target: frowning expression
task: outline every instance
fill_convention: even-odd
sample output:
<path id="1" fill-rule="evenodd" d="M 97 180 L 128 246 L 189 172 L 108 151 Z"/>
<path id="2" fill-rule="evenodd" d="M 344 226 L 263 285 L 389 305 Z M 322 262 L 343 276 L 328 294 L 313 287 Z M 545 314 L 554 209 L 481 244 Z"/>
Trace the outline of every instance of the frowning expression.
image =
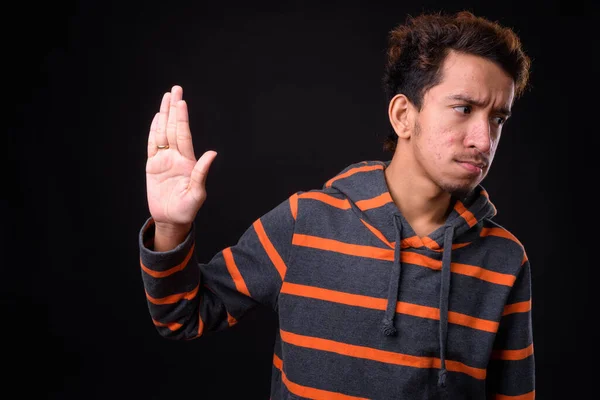
<path id="1" fill-rule="evenodd" d="M 503 126 L 509 116 L 514 97 L 515 86 L 513 78 L 495 63 L 482 57 L 451 51 L 446 58 L 442 68 L 442 78 L 440 83 L 425 92 L 421 110 L 414 113 L 414 124 L 409 142 L 417 170 L 445 191 L 452 193 L 467 193 L 483 180 L 490 168 L 499 142 Z"/>

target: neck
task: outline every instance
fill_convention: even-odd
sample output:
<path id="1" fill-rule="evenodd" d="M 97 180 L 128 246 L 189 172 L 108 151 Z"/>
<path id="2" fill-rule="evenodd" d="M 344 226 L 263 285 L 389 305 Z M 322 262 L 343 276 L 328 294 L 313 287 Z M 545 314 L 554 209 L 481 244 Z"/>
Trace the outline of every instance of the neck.
<path id="1" fill-rule="evenodd" d="M 444 191 L 427 177 L 414 168 L 414 164 L 409 155 L 400 155 L 396 153 L 391 162 L 384 172 L 386 181 L 393 201 L 411 226 L 419 236 L 425 236 L 436 228 L 444 224 L 451 209 L 451 194 Z"/>

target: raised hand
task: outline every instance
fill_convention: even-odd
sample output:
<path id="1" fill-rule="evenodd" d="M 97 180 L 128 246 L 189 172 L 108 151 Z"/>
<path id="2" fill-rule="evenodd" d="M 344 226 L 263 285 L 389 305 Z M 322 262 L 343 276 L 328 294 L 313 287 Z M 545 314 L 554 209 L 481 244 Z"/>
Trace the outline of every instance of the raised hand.
<path id="1" fill-rule="evenodd" d="M 195 157 L 189 122 L 187 103 L 182 99 L 183 89 L 175 84 L 170 92 L 165 93 L 162 98 L 159 112 L 155 115 L 151 124 L 148 141 L 148 157 L 146 165 L 147 198 L 150 213 L 156 224 L 157 235 L 159 230 L 163 233 L 172 232 L 175 237 L 187 232 L 206 198 L 205 184 L 208 170 L 217 153 L 213 151 L 207 151 L 197 161 Z"/>

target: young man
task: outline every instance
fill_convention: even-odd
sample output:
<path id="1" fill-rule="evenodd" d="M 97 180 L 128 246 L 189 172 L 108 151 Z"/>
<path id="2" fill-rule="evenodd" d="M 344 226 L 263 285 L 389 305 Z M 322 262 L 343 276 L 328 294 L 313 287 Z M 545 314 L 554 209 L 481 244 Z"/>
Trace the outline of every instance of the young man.
<path id="1" fill-rule="evenodd" d="M 192 339 L 206 332 L 228 328 L 257 304 L 269 305 L 278 315 L 279 324 L 273 358 L 271 398 L 376 399 L 533 399 L 535 395 L 531 305 L 530 265 L 523 246 L 510 232 L 490 220 L 497 212 L 480 183 L 490 169 L 503 127 L 515 99 L 523 92 L 528 80 L 529 59 L 522 50 L 518 37 L 509 29 L 466 12 L 453 15 L 432 14 L 413 18 L 392 30 L 384 81 L 389 97 L 388 117 L 393 131 L 385 146 L 394 152 L 391 161 L 365 161 L 348 166 L 320 189 L 296 193 L 253 223 L 236 244 L 221 251 L 206 265 L 195 261 L 195 217 L 206 198 L 205 179 L 216 152 L 208 151 L 196 161 L 181 86 L 165 94 L 151 126 L 148 143 L 147 182 L 150 217 L 140 231 L 141 267 L 150 313 L 161 336 L 177 339 Z"/>

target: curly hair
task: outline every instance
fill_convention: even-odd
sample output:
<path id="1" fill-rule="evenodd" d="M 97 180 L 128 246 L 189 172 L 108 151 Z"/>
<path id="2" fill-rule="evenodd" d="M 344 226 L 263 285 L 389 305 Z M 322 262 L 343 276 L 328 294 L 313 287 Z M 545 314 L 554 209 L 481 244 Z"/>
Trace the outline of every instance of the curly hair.
<path id="1" fill-rule="evenodd" d="M 425 92 L 442 81 L 442 68 L 444 61 L 450 50 L 483 57 L 496 63 L 508 74 L 512 77 L 515 83 L 515 98 L 521 96 L 528 84 L 531 60 L 523 51 L 520 39 L 513 30 L 482 17 L 478 17 L 468 11 L 462 11 L 452 15 L 445 15 L 441 13 L 423 14 L 416 17 L 409 16 L 404 24 L 399 25 L 390 31 L 386 62 L 383 79 L 384 91 L 389 102 L 398 93 L 404 94 L 420 111 Z M 384 141 L 384 150 L 394 152 L 397 142 L 397 135 L 392 131 Z"/>

